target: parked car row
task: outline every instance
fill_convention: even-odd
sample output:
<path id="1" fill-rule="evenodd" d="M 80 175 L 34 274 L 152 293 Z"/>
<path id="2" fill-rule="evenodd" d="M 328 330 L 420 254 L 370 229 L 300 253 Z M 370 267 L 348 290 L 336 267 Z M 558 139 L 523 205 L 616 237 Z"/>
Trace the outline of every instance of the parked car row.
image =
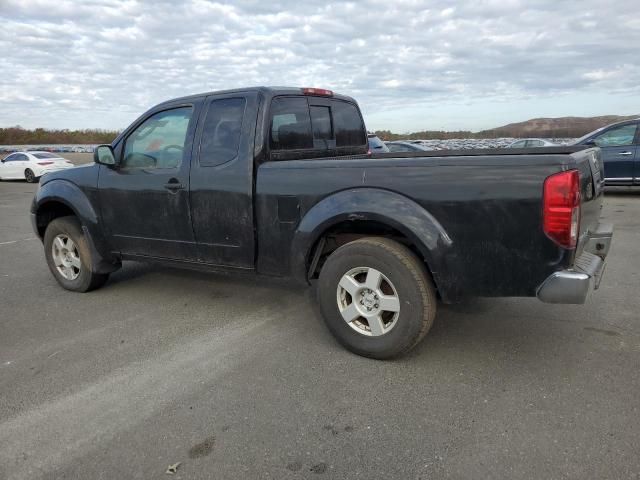
<path id="1" fill-rule="evenodd" d="M 35 146 L 23 145 L 0 145 L 0 153 L 6 153 L 30 151 L 40 151 L 64 153 L 93 153 L 95 145 L 39 145 Z"/>
<path id="2" fill-rule="evenodd" d="M 519 139 L 508 137 L 503 138 L 481 139 L 449 139 L 409 140 L 396 140 L 392 143 L 404 145 L 409 152 L 409 145 L 416 145 L 427 151 L 442 150 L 484 149 L 509 148 L 523 148 L 548 146 L 569 145 L 577 140 L 573 138 L 535 139 Z M 526 146 L 526 141 L 531 141 L 530 145 Z M 391 142 L 386 141 L 387 146 Z M 520 142 L 525 142 L 523 146 Z"/>
<path id="3" fill-rule="evenodd" d="M 510 139 L 489 139 L 437 140 L 408 140 L 390 141 L 384 142 L 391 152 L 411 152 L 422 151 L 445 150 L 471 149 L 482 148 L 523 148 L 546 147 L 565 145 L 571 143 L 570 141 L 558 142 L 558 143 L 545 139 L 533 138 L 516 140 L 504 146 L 502 141 Z"/>
<path id="4" fill-rule="evenodd" d="M 604 164 L 605 181 L 607 185 L 631 186 L 640 184 L 640 118 L 616 123 L 598 129 L 578 139 L 547 139 L 539 138 L 509 139 L 505 138 L 495 139 L 459 139 L 437 140 L 409 140 L 384 142 L 388 150 L 392 152 L 412 152 L 430 150 L 453 150 L 473 148 L 515 148 L 556 147 L 563 145 L 588 146 L 596 146 L 601 148 Z M 371 152 L 381 151 L 378 147 Z M 376 141 L 380 140 L 375 136 Z"/>

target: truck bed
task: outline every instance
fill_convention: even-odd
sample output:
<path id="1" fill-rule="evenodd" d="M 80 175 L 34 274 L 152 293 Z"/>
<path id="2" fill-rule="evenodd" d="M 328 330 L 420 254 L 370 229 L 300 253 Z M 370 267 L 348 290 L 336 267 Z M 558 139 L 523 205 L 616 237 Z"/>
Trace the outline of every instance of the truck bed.
<path id="1" fill-rule="evenodd" d="M 432 272 L 437 282 L 454 298 L 459 295 L 502 296 L 534 296 L 538 285 L 554 271 L 571 265 L 581 248 L 574 250 L 561 249 L 546 236 L 542 227 L 542 192 L 544 181 L 548 176 L 570 168 L 580 169 L 584 192 L 594 190 L 589 157 L 596 156 L 596 150 L 570 146 L 526 149 L 486 149 L 408 153 L 385 153 L 364 157 L 314 159 L 264 163 L 258 168 L 256 182 L 256 205 L 259 245 L 273 245 L 273 249 L 259 251 L 258 269 L 265 272 L 283 275 L 289 274 L 289 253 L 285 248 L 292 243 L 300 220 L 325 199 L 367 188 L 368 203 L 390 202 L 383 195 L 376 197 L 375 192 L 390 192 L 418 204 L 441 225 L 452 243 L 444 249 L 442 268 Z M 603 190 L 597 184 L 597 194 L 584 195 L 580 231 L 582 236 L 598 225 Z M 283 212 L 285 207 L 296 214 L 284 222 L 273 213 Z M 354 221 L 368 219 L 364 204 L 362 217 Z M 398 223 L 404 222 L 401 211 L 397 211 Z"/>

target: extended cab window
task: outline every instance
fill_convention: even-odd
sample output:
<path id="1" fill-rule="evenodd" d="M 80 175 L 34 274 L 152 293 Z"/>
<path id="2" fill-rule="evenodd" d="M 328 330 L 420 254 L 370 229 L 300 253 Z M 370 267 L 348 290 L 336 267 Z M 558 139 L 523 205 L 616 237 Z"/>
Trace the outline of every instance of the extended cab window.
<path id="1" fill-rule="evenodd" d="M 218 166 L 233 159 L 237 156 L 241 136 L 241 132 L 246 100 L 242 98 L 226 98 L 212 101 L 209 106 L 204 123 L 200 148 L 200 166 Z"/>
<path id="2" fill-rule="evenodd" d="M 309 110 L 306 98 L 300 97 L 280 97 L 274 99 L 271 105 L 272 122 L 271 127 L 271 137 L 270 142 L 272 150 L 289 150 L 313 148 L 313 142 Z"/>
<path id="3" fill-rule="evenodd" d="M 334 99 L 311 97 L 276 97 L 271 103 L 271 129 L 270 138 L 271 158 L 278 160 L 323 157 L 338 154 L 361 154 L 367 152 L 367 139 L 365 127 L 357 107 L 350 103 Z"/>
<path id="4" fill-rule="evenodd" d="M 187 132 L 192 113 L 192 107 L 182 107 L 157 113 L 147 119 L 128 136 L 125 143 L 122 167 L 135 168 L 176 168 L 181 164 L 183 156 Z"/>

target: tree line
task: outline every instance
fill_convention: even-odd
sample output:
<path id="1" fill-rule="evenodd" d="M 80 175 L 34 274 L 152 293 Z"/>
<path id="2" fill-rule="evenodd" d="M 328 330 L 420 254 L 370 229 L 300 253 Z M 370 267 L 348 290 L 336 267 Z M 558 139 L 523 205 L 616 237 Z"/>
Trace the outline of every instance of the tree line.
<path id="1" fill-rule="evenodd" d="M 55 130 L 41 128 L 31 129 L 25 129 L 19 126 L 0 129 L 0 144 L 5 145 L 56 144 L 101 144 L 110 143 L 115 139 L 119 132 L 110 130 L 96 129 L 68 130 L 69 129 Z"/>

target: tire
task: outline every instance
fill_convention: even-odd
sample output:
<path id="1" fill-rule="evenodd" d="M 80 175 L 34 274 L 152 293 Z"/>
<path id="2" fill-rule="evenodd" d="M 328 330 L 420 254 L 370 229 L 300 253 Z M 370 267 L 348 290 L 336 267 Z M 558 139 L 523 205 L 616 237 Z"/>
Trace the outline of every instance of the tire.
<path id="1" fill-rule="evenodd" d="M 25 180 L 29 183 L 37 183 L 38 181 L 38 177 L 35 176 L 34 172 L 30 169 L 26 169 L 24 173 L 25 177 Z"/>
<path id="2" fill-rule="evenodd" d="M 339 342 L 349 350 L 359 355 L 377 359 L 388 359 L 405 354 L 419 343 L 432 326 L 436 311 L 436 298 L 435 289 L 425 266 L 417 256 L 402 244 L 385 238 L 367 237 L 351 242 L 340 247 L 329 256 L 320 273 L 318 285 L 318 297 L 321 311 L 326 325 Z M 362 311 L 370 317 L 358 316 Z"/>
<path id="3" fill-rule="evenodd" d="M 46 260 L 51 272 L 60 285 L 65 289 L 78 292 L 87 292 L 100 287 L 107 281 L 109 274 L 99 274 L 92 271 L 91 250 L 79 223 L 75 217 L 71 216 L 57 218 L 50 222 L 45 232 L 44 239 L 44 247 Z"/>

